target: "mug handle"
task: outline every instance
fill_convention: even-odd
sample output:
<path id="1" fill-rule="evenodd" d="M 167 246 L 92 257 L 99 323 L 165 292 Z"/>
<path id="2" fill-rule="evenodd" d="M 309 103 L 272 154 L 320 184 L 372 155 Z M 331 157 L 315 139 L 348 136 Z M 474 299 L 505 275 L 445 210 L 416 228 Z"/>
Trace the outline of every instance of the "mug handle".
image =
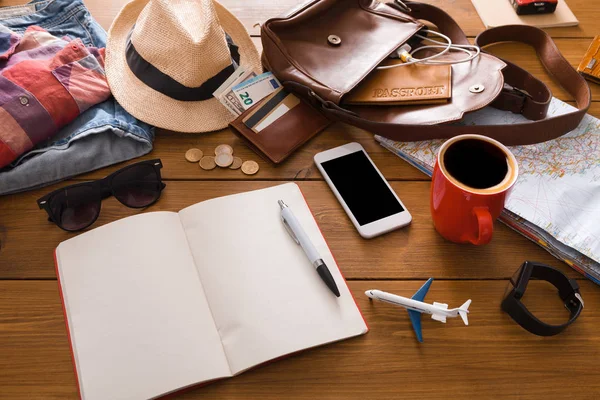
<path id="1" fill-rule="evenodd" d="M 474 207 L 473 212 L 477 219 L 478 225 L 478 237 L 475 239 L 470 239 L 470 242 L 475 245 L 483 245 L 488 243 L 491 241 L 493 232 L 493 220 L 489 211 L 488 207 Z"/>

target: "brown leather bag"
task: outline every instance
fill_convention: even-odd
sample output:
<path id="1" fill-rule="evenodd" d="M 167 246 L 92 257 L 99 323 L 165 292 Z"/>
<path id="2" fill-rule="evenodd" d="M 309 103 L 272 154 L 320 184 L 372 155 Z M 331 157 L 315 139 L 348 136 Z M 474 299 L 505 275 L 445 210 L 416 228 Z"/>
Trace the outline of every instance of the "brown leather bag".
<path id="1" fill-rule="evenodd" d="M 452 100 L 446 104 L 423 106 L 345 106 L 342 99 L 390 54 L 397 48 L 407 42 L 414 48 L 419 45 L 413 36 L 425 27 L 420 20 L 428 21 L 436 26 L 438 31 L 450 37 L 455 44 L 469 44 L 465 33 L 449 15 L 435 6 L 413 2 L 397 3 L 381 3 L 376 0 L 312 0 L 292 10 L 285 16 L 267 20 L 262 27 L 263 63 L 287 88 L 309 101 L 330 119 L 345 122 L 396 141 L 413 141 L 452 137 L 459 134 L 473 133 L 482 134 L 496 139 L 507 145 L 533 144 L 556 138 L 576 128 L 588 109 L 591 101 L 590 89 L 585 81 L 561 54 L 552 39 L 542 30 L 528 26 L 513 25 L 488 29 L 477 36 L 475 43 L 482 48 L 493 43 L 510 41 L 526 43 L 534 47 L 545 68 L 576 101 L 578 110 L 558 116 L 545 118 L 552 96 L 550 89 L 542 82 L 516 65 L 483 52 L 475 61 L 452 65 Z M 487 105 L 520 114 L 531 121 L 512 125 L 463 126 L 443 124 L 461 119 L 464 113 L 479 109 Z"/>

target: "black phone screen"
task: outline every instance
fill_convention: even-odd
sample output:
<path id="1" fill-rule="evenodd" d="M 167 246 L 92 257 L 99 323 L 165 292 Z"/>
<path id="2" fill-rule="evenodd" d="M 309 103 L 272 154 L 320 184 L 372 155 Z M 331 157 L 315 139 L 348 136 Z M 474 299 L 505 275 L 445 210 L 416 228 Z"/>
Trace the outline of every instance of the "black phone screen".
<path id="1" fill-rule="evenodd" d="M 362 226 L 404 211 L 404 209 L 373 165 L 362 150 L 321 163 L 324 170 L 358 222 Z"/>

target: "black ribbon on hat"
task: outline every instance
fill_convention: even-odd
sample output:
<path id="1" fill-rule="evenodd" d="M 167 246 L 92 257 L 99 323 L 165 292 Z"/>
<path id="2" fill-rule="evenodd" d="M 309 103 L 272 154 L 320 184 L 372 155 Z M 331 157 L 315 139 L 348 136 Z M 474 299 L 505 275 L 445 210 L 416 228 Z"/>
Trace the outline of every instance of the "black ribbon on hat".
<path id="1" fill-rule="evenodd" d="M 232 63 L 198 87 L 192 88 L 183 85 L 168 75 L 164 73 L 143 58 L 136 50 L 131 40 L 132 29 L 127 38 L 126 56 L 127 64 L 136 77 L 148 86 L 161 93 L 176 100 L 185 101 L 201 101 L 210 99 L 214 91 L 220 87 L 223 82 L 232 74 L 240 63 L 240 59 L 239 48 L 234 43 L 230 36 L 225 34 L 231 57 Z"/>

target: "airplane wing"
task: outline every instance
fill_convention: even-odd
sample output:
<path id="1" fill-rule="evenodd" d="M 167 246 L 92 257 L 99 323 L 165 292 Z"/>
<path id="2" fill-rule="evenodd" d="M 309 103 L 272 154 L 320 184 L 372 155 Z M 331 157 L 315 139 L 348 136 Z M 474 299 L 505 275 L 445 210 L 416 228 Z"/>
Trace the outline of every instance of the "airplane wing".
<path id="1" fill-rule="evenodd" d="M 433 280 L 433 278 L 429 278 L 427 282 L 412 296 L 412 300 L 423 301 L 430 287 Z"/>
<path id="2" fill-rule="evenodd" d="M 415 332 L 418 341 L 422 343 L 423 342 L 421 324 L 421 313 L 411 310 L 407 310 Z"/>

